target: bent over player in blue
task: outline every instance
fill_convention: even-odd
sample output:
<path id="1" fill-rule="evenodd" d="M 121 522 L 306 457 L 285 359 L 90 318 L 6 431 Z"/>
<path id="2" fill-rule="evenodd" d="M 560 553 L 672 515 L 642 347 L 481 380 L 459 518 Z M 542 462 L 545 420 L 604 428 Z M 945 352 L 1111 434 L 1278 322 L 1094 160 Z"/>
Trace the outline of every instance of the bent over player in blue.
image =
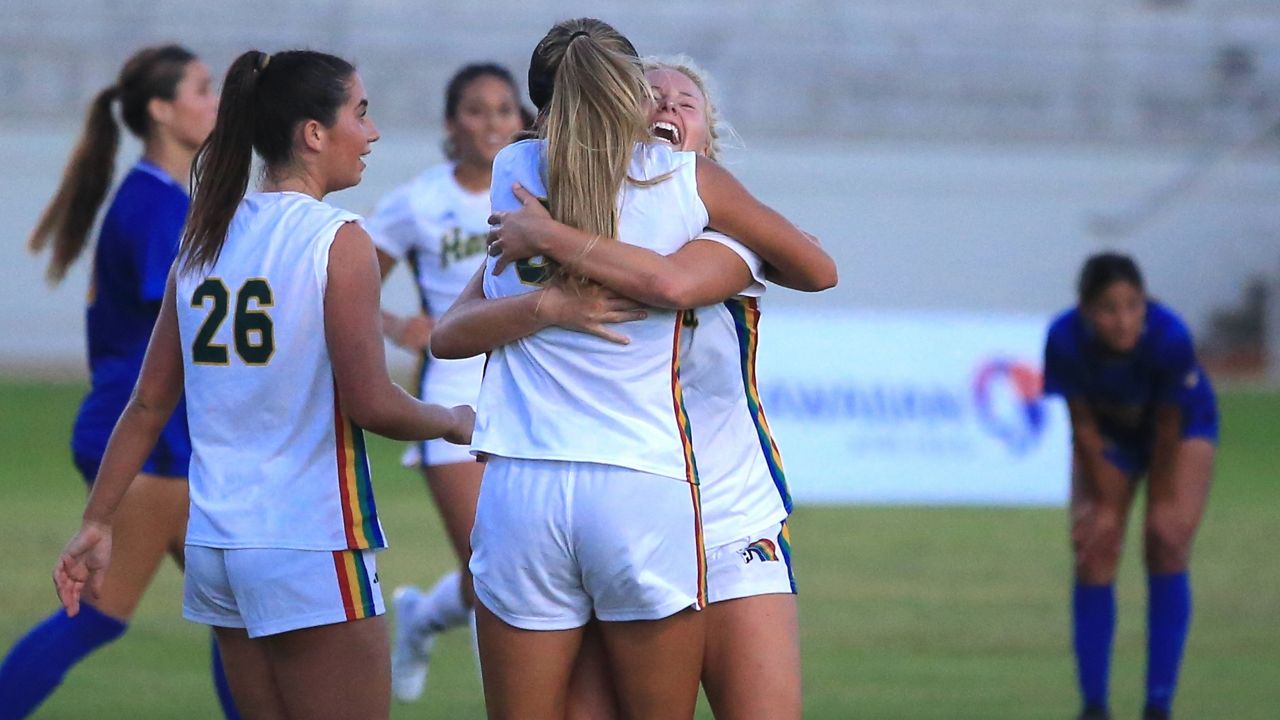
<path id="1" fill-rule="evenodd" d="M 1073 433 L 1073 473 L 1071 499 L 1071 537 L 1074 554 L 1073 639 L 1084 709 L 1080 720 L 1109 719 L 1108 696 L 1109 667 L 1116 620 L 1115 579 L 1130 506 L 1142 478 L 1146 476 L 1148 500 L 1143 534 L 1149 591 L 1147 688 L 1144 719 L 1168 719 L 1191 616 L 1191 595 L 1188 570 L 1192 542 L 1205 508 L 1212 477 L 1218 430 L 1216 400 L 1208 378 L 1198 363 L 1188 329 L 1169 308 L 1147 297 L 1138 267 L 1128 256 L 1106 253 L 1087 259 L 1078 282 L 1078 306 L 1060 315 L 1050 327 L 1045 350 L 1045 393 L 1064 396 L 1069 406 Z"/>

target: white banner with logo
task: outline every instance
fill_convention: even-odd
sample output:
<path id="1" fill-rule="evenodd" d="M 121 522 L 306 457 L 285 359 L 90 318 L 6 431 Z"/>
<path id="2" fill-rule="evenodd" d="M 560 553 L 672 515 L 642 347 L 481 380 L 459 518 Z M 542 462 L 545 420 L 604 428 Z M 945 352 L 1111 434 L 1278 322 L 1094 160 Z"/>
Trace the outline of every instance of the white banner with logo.
<path id="1" fill-rule="evenodd" d="M 1042 351 L 1048 319 L 1021 315 L 833 312 L 807 313 L 764 307 L 758 353 L 759 388 L 767 418 L 780 447 L 792 495 L 800 503 L 865 503 L 1062 505 L 1069 494 L 1070 432 L 1066 407 L 1057 397 L 1046 401 L 1041 395 Z"/>

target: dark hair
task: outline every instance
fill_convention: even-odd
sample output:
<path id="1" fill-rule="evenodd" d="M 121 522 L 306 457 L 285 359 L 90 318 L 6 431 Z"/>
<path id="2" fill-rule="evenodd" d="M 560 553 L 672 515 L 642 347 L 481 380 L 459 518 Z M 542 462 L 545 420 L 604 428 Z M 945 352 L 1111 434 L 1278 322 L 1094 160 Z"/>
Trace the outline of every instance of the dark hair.
<path id="1" fill-rule="evenodd" d="M 530 100 L 540 114 L 544 112 L 551 100 L 555 83 L 555 78 L 564 57 L 563 49 L 559 47 L 571 43 L 578 35 L 567 38 L 553 32 L 543 38 L 534 49 L 531 56 L 528 74 L 528 91 Z M 573 25 L 573 32 L 587 33 L 586 28 L 596 31 L 607 31 L 620 50 L 638 60 L 639 56 L 631 42 L 603 21 L 588 18 L 557 23 L 557 27 Z"/>
<path id="2" fill-rule="evenodd" d="M 505 66 L 491 62 L 479 62 L 465 65 L 454 74 L 447 83 L 445 93 L 445 120 L 452 120 L 456 118 L 458 107 L 467 89 L 474 81 L 484 77 L 492 77 L 506 83 L 509 87 L 518 108 L 522 123 L 522 128 L 526 130 L 532 127 L 534 116 L 519 100 L 519 89 L 513 75 Z M 453 158 L 453 149 L 450 141 L 447 137 L 444 143 L 444 152 L 447 157 Z"/>
<path id="3" fill-rule="evenodd" d="M 115 84 L 100 91 L 91 103 L 80 138 L 63 173 L 59 187 L 28 239 L 28 249 L 36 254 L 52 242 L 52 255 L 47 272 L 48 279 L 55 284 L 64 277 L 67 269 L 82 253 L 95 217 L 111 184 L 120 133 L 112 113 L 113 101 L 120 100 L 122 121 L 133 135 L 145 141 L 152 128 L 148 105 L 155 98 L 172 101 L 189 63 L 197 58 L 192 52 L 175 44 L 144 49 L 134 54 L 123 66 Z"/>
<path id="4" fill-rule="evenodd" d="M 211 266 L 216 261 L 237 207 L 247 190 L 254 151 L 264 160 L 268 172 L 293 160 L 293 139 L 298 124 L 314 119 L 329 128 L 336 122 L 338 109 L 348 100 L 348 82 L 356 69 L 348 62 L 333 55 L 301 49 L 270 55 L 255 50 L 242 54 L 230 65 L 222 90 L 215 127 L 196 155 L 192 173 L 192 205 L 181 246 L 182 271 Z"/>
<path id="5" fill-rule="evenodd" d="M 1077 287 L 1078 301 L 1081 306 L 1089 305 L 1113 284 L 1121 281 L 1130 283 L 1140 290 L 1144 291 L 1143 279 L 1135 261 L 1129 256 L 1112 252 L 1105 252 L 1090 256 L 1085 262 L 1080 274 Z"/>

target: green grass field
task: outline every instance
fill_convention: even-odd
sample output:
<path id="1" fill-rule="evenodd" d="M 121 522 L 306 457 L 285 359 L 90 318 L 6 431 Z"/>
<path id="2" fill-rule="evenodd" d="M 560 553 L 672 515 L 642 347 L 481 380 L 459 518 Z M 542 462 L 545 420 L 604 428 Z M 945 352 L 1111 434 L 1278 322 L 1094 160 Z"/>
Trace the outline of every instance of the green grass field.
<path id="1" fill-rule="evenodd" d="M 803 507 L 793 517 L 809 718 L 1040 718 L 1065 720 L 1076 710 L 1067 610 L 1070 567 L 1063 510 Z M 1176 710 L 1179 718 L 1257 720 L 1280 718 L 1280 562 L 1276 558 L 1280 504 L 1276 431 L 1280 429 L 1280 394 L 1228 394 L 1223 398 L 1224 438 L 1212 502 L 1198 542 L 1193 572 L 1197 606 Z M 84 493 L 65 450 L 71 421 L 82 391 L 81 386 L 0 383 L 0 542 L 7 550 L 0 582 L 0 648 L 6 648 L 57 603 L 48 577 L 58 551 L 76 527 Z M 181 577 L 171 566 L 161 572 L 124 638 L 79 665 L 37 718 L 217 718 L 208 670 L 207 632 L 180 619 Z M 373 441 L 379 505 L 393 547 L 378 560 L 384 587 L 427 582 L 454 564 L 420 479 L 397 465 L 397 445 Z M 1113 673 L 1116 718 L 1138 718 L 1144 682 L 1145 592 L 1137 535 L 1131 531 L 1118 593 L 1121 613 Z M 438 645 L 427 696 L 420 704 L 395 706 L 394 718 L 482 718 L 483 713 L 477 673 L 467 634 L 455 632 Z"/>

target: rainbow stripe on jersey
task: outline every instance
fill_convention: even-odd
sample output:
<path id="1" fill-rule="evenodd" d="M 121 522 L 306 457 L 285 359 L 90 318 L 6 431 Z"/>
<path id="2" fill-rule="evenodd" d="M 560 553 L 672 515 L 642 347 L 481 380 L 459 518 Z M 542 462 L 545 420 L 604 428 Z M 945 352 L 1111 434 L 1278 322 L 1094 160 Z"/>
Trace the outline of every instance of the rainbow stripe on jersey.
<path id="1" fill-rule="evenodd" d="M 761 401 L 757 383 L 756 362 L 760 312 L 757 298 L 735 298 L 723 302 L 734 320 L 735 328 L 738 337 L 743 381 L 748 405 L 769 471 L 787 513 L 791 513 L 793 504 L 786 480 L 780 452 L 769 427 Z"/>
<path id="2" fill-rule="evenodd" d="M 338 489 L 343 519 L 343 526 L 348 549 L 385 548 L 386 543 L 378 517 L 371 484 L 371 476 L 362 429 L 351 421 L 343 412 L 335 379 L 334 390 L 334 419 Z"/>
<path id="3" fill-rule="evenodd" d="M 358 550 L 333 551 L 334 564 L 340 592 L 347 621 L 359 620 L 377 614 L 373 591 L 369 578 L 368 570 L 365 564 L 362 551 Z"/>
<path id="4" fill-rule="evenodd" d="M 684 313 L 676 313 L 673 342 L 671 379 L 673 406 L 685 460 L 686 476 L 690 489 L 694 515 L 697 561 L 697 606 L 700 610 L 708 605 L 707 571 L 706 556 L 701 509 L 699 479 L 693 445 L 691 424 L 684 401 L 680 379 L 681 337 Z"/>

